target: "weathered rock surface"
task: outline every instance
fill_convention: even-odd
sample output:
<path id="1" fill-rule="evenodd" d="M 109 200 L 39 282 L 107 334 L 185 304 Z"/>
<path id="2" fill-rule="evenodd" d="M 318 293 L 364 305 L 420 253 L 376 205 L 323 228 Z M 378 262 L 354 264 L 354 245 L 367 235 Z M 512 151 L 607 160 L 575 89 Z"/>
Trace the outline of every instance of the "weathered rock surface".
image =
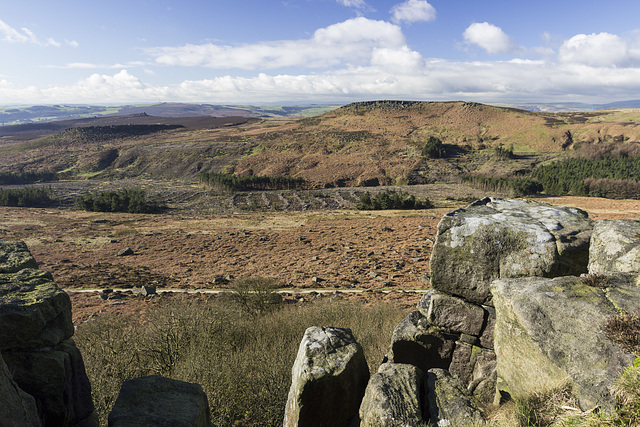
<path id="1" fill-rule="evenodd" d="M 601 220 L 596 222 L 594 226 L 589 253 L 589 262 L 588 269 L 591 274 L 599 273 L 616 272 L 624 273 L 631 272 L 640 272 L 640 220 L 630 219 L 619 219 L 617 220 Z"/>
<path id="2" fill-rule="evenodd" d="M 360 427 L 401 427 L 417 425 L 425 421 L 424 413 L 426 400 L 425 375 L 421 370 L 414 366 L 405 364 L 386 363 L 381 365 L 377 373 L 370 378 L 360 409 Z"/>
<path id="3" fill-rule="evenodd" d="M 96 421 L 93 418 L 94 409 L 89 381 L 86 375 L 83 361 L 80 352 L 71 339 L 51 348 L 44 348 L 37 350 L 7 351 L 3 352 L 2 356 L 13 373 L 13 377 L 23 390 L 35 398 L 43 415 L 43 426 L 64 426 L 89 425 Z"/>
<path id="4" fill-rule="evenodd" d="M 38 269 L 38 267 L 35 260 L 29 251 L 25 243 L 20 241 L 10 241 L 0 240 L 0 273 L 14 273 L 26 268 Z"/>
<path id="5" fill-rule="evenodd" d="M 429 321 L 433 324 L 451 331 L 472 335 L 479 336 L 482 330 L 484 324 L 485 312 L 480 306 L 469 303 L 460 298 L 440 293 L 436 293 L 432 295 L 427 316 Z"/>
<path id="6" fill-rule="evenodd" d="M 305 330 L 292 371 L 292 381 L 285 412 L 284 427 L 295 426 L 346 426 L 358 417 L 358 412 L 369 378 L 369 372 L 362 348 L 355 340 L 349 329 L 326 327 L 311 327 Z"/>
<path id="7" fill-rule="evenodd" d="M 150 426 L 195 427 L 210 427 L 210 420 L 208 400 L 201 386 L 197 384 L 189 383 L 153 375 L 125 381 L 122 386 L 113 408 L 108 417 L 108 426 L 113 427 Z"/>
<path id="8" fill-rule="evenodd" d="M 0 244 L 0 287 L 0 353 L 14 380 L 19 387 L 35 399 L 42 425 L 60 427 L 72 426 L 89 427 L 97 425 L 89 384 L 80 352 L 70 338 L 74 331 L 72 322 L 70 297 L 56 286 L 50 273 L 32 268 L 37 266 L 23 242 L 2 242 Z"/>
<path id="9" fill-rule="evenodd" d="M 508 200 L 485 198 L 474 203 L 465 209 L 460 209 L 445 215 L 438 225 L 438 232 L 431 259 L 431 284 L 434 289 L 463 298 L 472 303 L 491 305 L 490 283 L 498 278 L 526 277 L 530 276 L 551 277 L 566 275 L 578 275 L 587 271 L 589 241 L 593 224 L 584 211 L 575 208 L 561 207 L 521 200 Z"/>
<path id="10" fill-rule="evenodd" d="M 13 379 L 2 357 L 0 357 L 0 396 L 2 396 L 2 403 L 0 406 L 0 425 L 4 427 L 37 427 L 41 426 L 37 410 L 35 399 L 20 388 Z"/>
<path id="11" fill-rule="evenodd" d="M 632 363 L 635 356 L 622 350 L 618 345 L 610 341 L 603 332 L 603 328 L 609 317 L 617 313 L 615 305 L 606 296 L 610 293 L 632 291 L 623 285 L 613 285 L 617 289 L 605 291 L 585 285 L 577 277 L 562 277 L 554 279 L 534 278 L 508 279 L 495 280 L 491 285 L 496 311 L 495 346 L 500 390 L 514 396 L 527 396 L 537 390 L 557 387 L 569 382 L 582 409 L 589 409 L 597 405 L 607 411 L 613 411 L 616 402 L 610 390 L 622 371 Z"/>
<path id="12" fill-rule="evenodd" d="M 466 389 L 459 379 L 451 375 L 447 370 L 439 369 L 431 369 L 427 375 L 427 383 L 428 403 L 431 422 L 437 425 L 450 426 L 468 426 L 476 423 L 480 424 L 483 420 L 479 405 Z"/>
<path id="13" fill-rule="evenodd" d="M 385 360 L 392 363 L 401 363 L 414 365 L 425 372 L 432 368 L 441 368 L 448 369 L 451 363 L 456 342 L 461 335 L 448 332 L 431 324 L 426 316 L 420 311 L 413 311 L 395 327 L 392 337 L 390 350 Z"/>
<path id="14" fill-rule="evenodd" d="M 55 345 L 72 336 L 74 332 L 71 315 L 71 305 L 69 296 L 55 284 L 50 273 L 44 271 L 27 268 L 14 273 L 0 274 L 0 351 L 15 349 L 33 348 L 51 346 Z"/>

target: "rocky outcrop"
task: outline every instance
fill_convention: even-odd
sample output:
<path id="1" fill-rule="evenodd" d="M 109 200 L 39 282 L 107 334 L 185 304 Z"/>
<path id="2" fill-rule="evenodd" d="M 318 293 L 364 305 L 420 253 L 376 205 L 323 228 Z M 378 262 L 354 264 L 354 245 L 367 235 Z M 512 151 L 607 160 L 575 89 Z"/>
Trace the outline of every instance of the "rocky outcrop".
<path id="1" fill-rule="evenodd" d="M 204 427 L 210 427 L 209 407 L 207 397 L 200 385 L 153 375 L 129 380 L 124 382 L 113 408 L 108 417 L 108 427 L 149 426 Z"/>
<path id="2" fill-rule="evenodd" d="M 589 261 L 588 269 L 590 274 L 613 272 L 623 273 L 636 272 L 640 272 L 640 220 L 630 219 L 620 219 L 618 220 L 600 220 L 595 224 L 591 241 Z"/>
<path id="3" fill-rule="evenodd" d="M 34 269 L 35 262 L 22 242 L 12 242 L 0 241 L 0 283 L 0 353 L 18 386 L 34 398 L 44 426 L 92 426 L 97 425 L 89 384 L 80 352 L 71 339 L 74 331 L 71 318 L 71 303 L 68 295 L 56 286 L 50 273 Z"/>
<path id="4" fill-rule="evenodd" d="M 401 427 L 418 425 L 425 422 L 424 418 L 426 397 L 425 382 L 425 375 L 420 369 L 412 365 L 396 363 L 383 363 L 377 373 L 370 378 L 359 412 L 361 421 L 359 426 L 364 427 L 395 426 Z"/>
<path id="5" fill-rule="evenodd" d="M 624 351 L 604 334 L 603 328 L 609 317 L 617 314 L 616 306 L 607 297 L 607 290 L 591 287 L 575 277 L 563 277 L 552 279 L 537 278 L 507 279 L 497 280 L 491 285 L 496 311 L 495 348 L 498 364 L 499 390 L 515 397 L 527 396 L 536 391 L 569 385 L 582 408 L 586 410 L 596 406 L 608 411 L 613 411 L 616 401 L 611 392 L 613 385 L 624 369 L 634 361 L 635 355 Z M 624 285 L 617 285 L 613 292 L 626 292 Z"/>
<path id="6" fill-rule="evenodd" d="M 7 427 L 38 427 L 42 424 L 39 419 L 35 399 L 20 388 L 13 379 L 3 359 L 0 356 L 0 396 L 2 396 L 2 405 L 0 405 L 0 425 Z"/>
<path id="7" fill-rule="evenodd" d="M 613 411 L 616 403 L 611 391 L 620 374 L 634 361 L 635 355 L 627 352 L 607 337 L 603 330 L 610 317 L 621 312 L 633 313 L 640 309 L 640 250 L 640 221 L 603 221 L 595 225 L 582 210 L 519 200 L 486 199 L 444 216 L 439 225 L 431 261 L 432 289 L 425 293 L 414 311 L 398 324 L 393 333 L 390 349 L 379 372 L 371 378 L 360 412 L 362 425 L 414 425 L 421 418 L 439 425 L 465 426 L 482 422 L 482 409 L 495 401 L 510 397 L 527 398 L 536 392 L 558 387 L 568 387 L 581 408 Z M 426 372 L 427 405 L 420 410 L 420 376 Z"/>
<path id="8" fill-rule="evenodd" d="M 292 371 L 292 382 L 287 401 L 283 426 L 287 427 L 298 426 L 347 426 L 358 417 L 358 412 L 369 378 L 369 372 L 362 348 L 355 340 L 349 329 L 326 327 L 310 327 L 304 333 Z"/>
<path id="9" fill-rule="evenodd" d="M 431 283 L 433 288 L 441 292 L 461 297 L 470 302 L 478 304 L 491 305 L 490 284 L 494 279 L 536 276 L 543 277 L 554 277 L 566 275 L 578 275 L 587 271 L 589 245 L 592 223 L 585 212 L 575 208 L 560 207 L 521 200 L 508 200 L 485 198 L 474 203 L 465 209 L 460 209 L 445 215 L 438 225 L 438 232 L 431 259 Z"/>

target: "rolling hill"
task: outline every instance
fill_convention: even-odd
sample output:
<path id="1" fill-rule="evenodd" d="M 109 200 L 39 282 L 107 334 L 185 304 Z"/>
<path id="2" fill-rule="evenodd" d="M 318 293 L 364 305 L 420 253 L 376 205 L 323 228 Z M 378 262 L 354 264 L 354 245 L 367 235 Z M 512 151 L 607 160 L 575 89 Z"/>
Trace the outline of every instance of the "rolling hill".
<path id="1" fill-rule="evenodd" d="M 239 175 L 289 176 L 305 179 L 312 187 L 393 185 L 453 181 L 459 175 L 469 173 L 503 176 L 526 173 L 541 162 L 570 153 L 611 144 L 635 146 L 640 139 L 640 110 L 624 109 L 566 113 L 544 113 L 465 102 L 376 101 L 349 104 L 317 116 L 304 118 L 188 117 L 158 117 L 144 114 L 0 127 L 0 172 L 20 172 L 54 170 L 61 178 L 82 179 L 149 178 L 194 181 L 200 172 L 224 172 Z M 431 135 L 441 140 L 447 152 L 446 158 L 424 159 L 422 149 Z M 513 147 L 516 157 L 506 160 L 495 156 L 495 147 Z"/>

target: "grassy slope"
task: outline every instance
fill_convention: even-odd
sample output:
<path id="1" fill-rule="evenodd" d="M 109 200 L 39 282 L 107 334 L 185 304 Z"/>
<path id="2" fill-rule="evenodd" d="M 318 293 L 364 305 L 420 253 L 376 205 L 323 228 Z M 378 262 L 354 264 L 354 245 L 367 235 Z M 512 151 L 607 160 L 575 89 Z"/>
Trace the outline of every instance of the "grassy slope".
<path id="1" fill-rule="evenodd" d="M 244 175 L 288 175 L 301 177 L 318 185 L 363 185 L 377 182 L 382 185 L 449 180 L 462 173 L 473 172 L 504 175 L 517 170 L 528 170 L 537 163 L 562 154 L 564 145 L 568 152 L 585 145 L 607 142 L 640 142 L 640 110 L 614 110 L 574 113 L 533 113 L 528 111 L 461 102 L 411 103 L 378 102 L 351 104 L 319 116 L 300 119 L 284 118 L 265 119 L 258 123 L 212 129 L 180 129 L 127 138 L 85 141 L 53 137 L 25 142 L 4 138 L 0 140 L 0 171 L 51 169 L 67 172 L 68 176 L 83 178 L 136 177 L 194 179 L 200 171 L 230 171 Z M 423 161 L 420 150 L 429 136 L 436 136 L 450 146 L 459 147 L 452 158 Z M 492 155 L 494 146 L 512 146 L 520 156 L 515 162 L 498 161 Z M 286 109 L 272 108 L 272 112 L 285 113 Z"/>

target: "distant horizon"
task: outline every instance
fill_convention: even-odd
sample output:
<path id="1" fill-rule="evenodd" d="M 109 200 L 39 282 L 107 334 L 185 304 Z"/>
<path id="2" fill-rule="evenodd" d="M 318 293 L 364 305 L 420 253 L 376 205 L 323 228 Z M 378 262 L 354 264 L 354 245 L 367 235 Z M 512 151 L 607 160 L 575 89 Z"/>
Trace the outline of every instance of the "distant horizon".
<path id="1" fill-rule="evenodd" d="M 337 104 L 380 99 L 444 101 L 459 100 L 489 104 L 568 103 L 603 104 L 640 98 L 640 2 L 614 0 L 604 3 L 573 0 L 528 2 L 459 0 L 455 2 L 444 0 L 240 0 L 224 3 L 199 0 L 172 1 L 120 0 L 79 3 L 27 0 L 0 5 L 0 105 L 47 105 L 64 104 L 113 105 L 165 102 L 248 105 L 281 104 Z"/>

